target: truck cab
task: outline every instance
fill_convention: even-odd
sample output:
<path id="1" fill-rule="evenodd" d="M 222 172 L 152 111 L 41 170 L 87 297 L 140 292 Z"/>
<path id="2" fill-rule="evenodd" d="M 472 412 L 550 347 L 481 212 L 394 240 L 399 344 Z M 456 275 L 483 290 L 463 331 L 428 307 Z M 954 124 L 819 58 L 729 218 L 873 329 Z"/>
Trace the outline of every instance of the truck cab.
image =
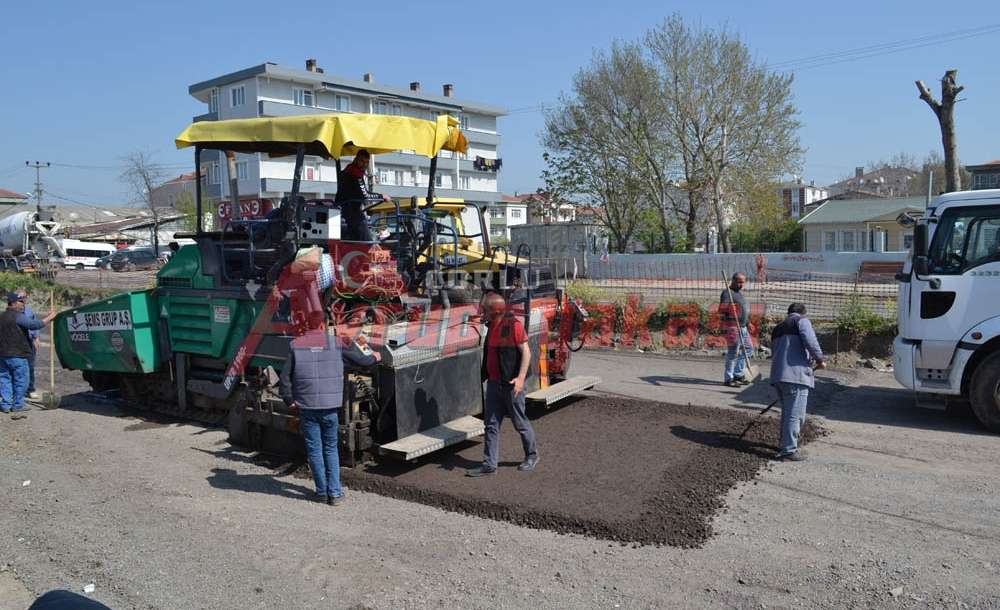
<path id="1" fill-rule="evenodd" d="M 977 418 L 990 430 L 1000 433 L 1000 269 L 1000 189 L 948 193 L 934 199 L 915 228 L 913 253 L 899 276 L 898 317 L 898 334 L 894 342 L 894 376 L 904 386 L 917 392 L 967 398 Z"/>

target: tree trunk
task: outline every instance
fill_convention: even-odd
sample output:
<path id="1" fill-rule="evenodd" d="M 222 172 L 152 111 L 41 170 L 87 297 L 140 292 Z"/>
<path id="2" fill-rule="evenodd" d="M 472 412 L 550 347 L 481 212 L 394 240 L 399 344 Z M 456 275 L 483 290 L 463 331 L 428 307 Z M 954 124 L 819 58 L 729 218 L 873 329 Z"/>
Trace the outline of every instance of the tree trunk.
<path id="1" fill-rule="evenodd" d="M 939 103 L 921 79 L 915 82 L 920 94 L 920 98 L 928 104 L 938 120 L 941 134 L 944 155 L 945 173 L 945 192 L 952 192 L 961 190 L 961 170 L 958 159 L 954 119 L 954 106 L 957 96 L 965 88 L 956 84 L 957 69 L 947 70 L 941 81 L 942 99 Z"/>

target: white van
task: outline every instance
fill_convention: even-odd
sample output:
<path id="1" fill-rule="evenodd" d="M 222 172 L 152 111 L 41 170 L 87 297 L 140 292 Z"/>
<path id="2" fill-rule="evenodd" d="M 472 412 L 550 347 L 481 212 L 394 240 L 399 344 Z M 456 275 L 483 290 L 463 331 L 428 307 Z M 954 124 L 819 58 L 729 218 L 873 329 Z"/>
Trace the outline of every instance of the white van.
<path id="1" fill-rule="evenodd" d="M 81 270 L 87 268 L 95 268 L 97 259 L 111 254 L 117 250 L 116 246 L 107 243 L 89 242 L 70 239 L 62 239 L 61 245 L 66 255 L 63 261 L 64 268 Z"/>

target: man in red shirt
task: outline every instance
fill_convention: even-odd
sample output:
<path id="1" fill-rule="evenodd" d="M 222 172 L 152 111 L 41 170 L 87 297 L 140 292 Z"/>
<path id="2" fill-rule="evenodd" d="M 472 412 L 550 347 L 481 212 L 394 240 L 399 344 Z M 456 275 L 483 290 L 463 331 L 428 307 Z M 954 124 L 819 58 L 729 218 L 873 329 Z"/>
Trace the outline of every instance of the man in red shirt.
<path id="1" fill-rule="evenodd" d="M 525 458 L 518 467 L 518 471 L 532 471 L 538 462 L 534 431 L 525 413 L 524 383 L 528 373 L 531 357 L 527 334 L 521 321 L 509 311 L 503 297 L 496 293 L 490 293 L 484 298 L 481 308 L 487 318 L 488 330 L 485 342 L 482 369 L 482 375 L 486 383 L 486 396 L 484 412 L 485 434 L 483 463 L 480 467 L 466 472 L 467 476 L 474 477 L 487 476 L 495 473 L 499 456 L 499 431 L 504 417 L 509 416 L 521 437 Z"/>

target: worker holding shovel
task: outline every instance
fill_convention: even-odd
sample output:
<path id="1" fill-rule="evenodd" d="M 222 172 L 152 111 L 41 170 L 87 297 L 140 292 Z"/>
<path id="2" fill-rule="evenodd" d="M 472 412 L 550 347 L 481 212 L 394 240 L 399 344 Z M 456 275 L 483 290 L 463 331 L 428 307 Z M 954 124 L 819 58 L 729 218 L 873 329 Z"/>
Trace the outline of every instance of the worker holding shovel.
<path id="1" fill-rule="evenodd" d="M 801 461 L 807 458 L 798 449 L 799 434 L 805 418 L 809 390 L 814 387 L 814 370 L 825 368 L 824 357 L 811 323 L 806 316 L 805 304 L 794 303 L 789 306 L 787 318 L 776 326 L 772 332 L 772 362 L 770 378 L 778 393 L 782 408 L 780 445 L 776 460 Z"/>
<path id="2" fill-rule="evenodd" d="M 748 330 L 749 318 L 749 308 L 745 297 L 741 291 L 746 282 L 745 274 L 738 272 L 732 275 L 730 282 L 721 294 L 719 312 L 726 330 L 727 350 L 725 358 L 724 385 L 731 387 L 738 387 L 751 384 L 751 380 L 747 378 L 747 373 L 752 377 L 755 373 L 749 371 L 749 360 L 753 349 Z"/>

